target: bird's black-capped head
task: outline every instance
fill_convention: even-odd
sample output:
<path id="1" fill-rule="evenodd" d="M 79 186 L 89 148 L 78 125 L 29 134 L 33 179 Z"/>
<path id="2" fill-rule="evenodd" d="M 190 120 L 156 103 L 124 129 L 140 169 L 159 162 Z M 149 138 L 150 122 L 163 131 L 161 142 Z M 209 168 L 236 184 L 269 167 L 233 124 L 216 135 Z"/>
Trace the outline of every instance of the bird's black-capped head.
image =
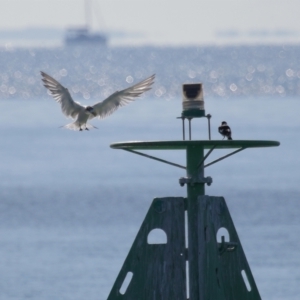
<path id="1" fill-rule="evenodd" d="M 85 109 L 86 111 L 95 116 L 96 116 L 96 114 L 93 107 L 89 106 L 88 105 Z"/>
<path id="2" fill-rule="evenodd" d="M 227 125 L 227 122 L 226 121 L 222 121 L 221 125 Z"/>

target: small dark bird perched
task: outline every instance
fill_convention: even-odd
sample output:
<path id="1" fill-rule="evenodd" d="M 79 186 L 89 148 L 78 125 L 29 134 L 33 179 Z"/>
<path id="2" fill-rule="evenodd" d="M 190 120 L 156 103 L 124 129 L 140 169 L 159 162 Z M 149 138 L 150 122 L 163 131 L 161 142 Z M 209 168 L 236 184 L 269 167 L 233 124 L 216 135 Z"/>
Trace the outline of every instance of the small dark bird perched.
<path id="1" fill-rule="evenodd" d="M 218 127 L 218 130 L 221 135 L 223 135 L 223 140 L 226 136 L 228 140 L 232 140 L 231 134 L 232 134 L 230 127 L 226 124 L 228 123 L 224 121 L 220 124 L 222 125 Z"/>

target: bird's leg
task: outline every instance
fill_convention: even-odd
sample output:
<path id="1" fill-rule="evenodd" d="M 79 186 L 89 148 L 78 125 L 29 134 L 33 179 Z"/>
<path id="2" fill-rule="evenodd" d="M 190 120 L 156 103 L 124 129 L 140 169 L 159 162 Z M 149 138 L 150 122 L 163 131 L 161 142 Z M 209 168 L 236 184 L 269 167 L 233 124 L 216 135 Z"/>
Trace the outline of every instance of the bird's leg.
<path id="1" fill-rule="evenodd" d="M 82 131 L 82 128 L 80 128 L 79 131 Z"/>
<path id="2" fill-rule="evenodd" d="M 222 140 L 224 140 L 225 136 L 224 135 Z"/>
<path id="3" fill-rule="evenodd" d="M 89 129 L 87 128 L 84 129 L 89 131 Z"/>

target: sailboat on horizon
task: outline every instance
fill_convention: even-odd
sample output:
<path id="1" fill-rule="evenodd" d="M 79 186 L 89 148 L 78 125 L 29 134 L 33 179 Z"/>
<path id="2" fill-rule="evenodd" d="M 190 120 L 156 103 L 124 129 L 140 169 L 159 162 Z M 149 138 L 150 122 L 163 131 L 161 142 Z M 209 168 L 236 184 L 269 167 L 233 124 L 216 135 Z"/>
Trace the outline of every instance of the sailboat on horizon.
<path id="1" fill-rule="evenodd" d="M 101 32 L 92 32 L 91 30 L 92 16 L 92 4 L 91 0 L 85 0 L 84 2 L 85 18 L 85 25 L 80 27 L 67 29 L 67 31 L 64 40 L 66 46 L 80 46 L 91 45 L 106 46 L 107 44 L 107 39 L 108 41 L 107 35 Z"/>

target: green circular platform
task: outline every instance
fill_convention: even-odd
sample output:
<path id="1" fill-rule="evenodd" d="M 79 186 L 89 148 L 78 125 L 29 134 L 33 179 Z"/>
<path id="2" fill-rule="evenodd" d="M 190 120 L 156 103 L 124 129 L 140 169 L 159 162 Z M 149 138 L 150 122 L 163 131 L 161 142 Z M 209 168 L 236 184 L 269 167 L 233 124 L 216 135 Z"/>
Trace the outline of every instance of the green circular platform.
<path id="1" fill-rule="evenodd" d="M 144 150 L 184 150 L 190 147 L 201 147 L 204 149 L 210 149 L 215 146 L 215 149 L 248 148 L 273 147 L 280 145 L 280 142 L 276 141 L 254 140 L 234 140 L 230 141 L 226 140 L 182 140 L 178 141 L 136 141 L 122 142 L 111 144 L 110 147 L 114 149 L 121 149 Z"/>

